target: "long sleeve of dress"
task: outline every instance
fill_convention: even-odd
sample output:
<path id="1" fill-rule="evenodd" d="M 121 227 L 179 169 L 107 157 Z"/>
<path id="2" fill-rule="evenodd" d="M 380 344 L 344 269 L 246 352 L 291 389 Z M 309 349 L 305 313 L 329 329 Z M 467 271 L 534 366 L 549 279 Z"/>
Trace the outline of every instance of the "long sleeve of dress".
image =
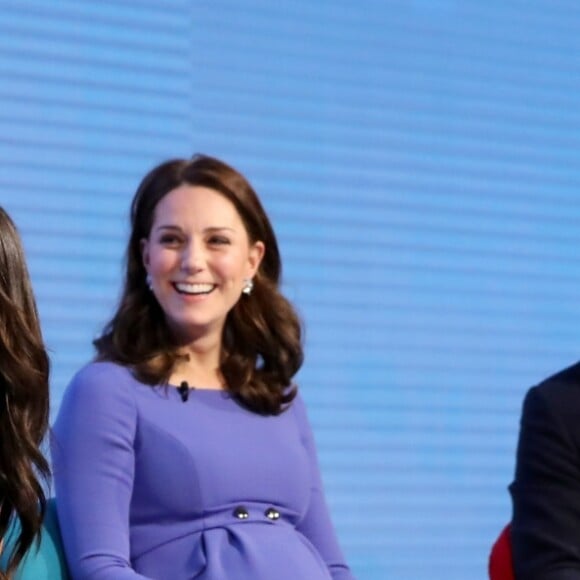
<path id="1" fill-rule="evenodd" d="M 550 384 L 549 388 L 535 387 L 528 392 L 524 402 L 518 447 L 515 479 L 510 487 L 513 503 L 512 540 L 515 575 L 518 580 L 580 580 L 580 449 L 577 438 L 578 429 L 574 428 L 580 421 L 580 390 L 568 384 Z"/>
<path id="2" fill-rule="evenodd" d="M 134 463 L 134 441 L 137 417 L 135 403 L 122 373 L 115 374 L 108 364 L 93 364 L 81 370 L 68 387 L 53 432 L 51 446 L 58 513 L 67 560 L 73 579 L 107 580 L 145 580 L 144 576 L 137 574 L 130 566 L 129 508 L 133 485 Z"/>
<path id="3" fill-rule="evenodd" d="M 354 580 L 354 577 L 346 564 L 333 527 L 324 494 L 314 439 L 302 398 L 297 397 L 293 404 L 299 425 L 302 439 L 308 454 L 312 478 L 311 497 L 307 511 L 297 528 L 317 549 L 326 563 L 332 576 L 333 580 Z"/>

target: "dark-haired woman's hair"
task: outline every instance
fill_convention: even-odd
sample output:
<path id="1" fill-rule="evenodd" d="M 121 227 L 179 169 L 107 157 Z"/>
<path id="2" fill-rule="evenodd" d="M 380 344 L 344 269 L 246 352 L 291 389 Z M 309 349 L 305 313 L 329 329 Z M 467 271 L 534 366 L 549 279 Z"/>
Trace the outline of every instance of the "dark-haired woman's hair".
<path id="1" fill-rule="evenodd" d="M 41 479 L 47 481 L 49 474 L 49 466 L 39 447 L 48 429 L 49 411 L 49 361 L 42 338 L 37 310 L 21 243 L 16 227 L 5 211 L 0 207 L 0 540 L 5 537 L 15 516 L 20 521 L 19 532 L 5 572 L 0 572 L 0 578 L 11 578 L 18 565 L 39 534 L 45 509 L 46 499 Z"/>
<path id="2" fill-rule="evenodd" d="M 255 277 L 251 296 L 243 296 L 228 314 L 224 329 L 220 371 L 230 392 L 245 406 L 256 412 L 264 414 L 279 414 L 297 394 L 291 380 L 303 362 L 300 321 L 291 304 L 279 291 L 281 264 L 277 241 L 269 220 L 253 188 L 241 174 L 218 159 L 197 154 L 190 160 L 170 160 L 156 167 L 145 176 L 138 188 L 131 206 L 131 234 L 127 248 L 125 285 L 117 312 L 94 343 L 97 350 L 97 360 L 110 360 L 130 367 L 137 378 L 151 385 L 167 383 L 176 363 L 181 357 L 165 320 L 164 313 L 146 283 L 146 271 L 143 264 L 141 242 L 150 236 L 156 206 L 163 197 L 182 184 L 211 188 L 224 196 L 234 204 L 245 226 L 251 243 L 262 241 L 265 246 L 265 253 Z"/>

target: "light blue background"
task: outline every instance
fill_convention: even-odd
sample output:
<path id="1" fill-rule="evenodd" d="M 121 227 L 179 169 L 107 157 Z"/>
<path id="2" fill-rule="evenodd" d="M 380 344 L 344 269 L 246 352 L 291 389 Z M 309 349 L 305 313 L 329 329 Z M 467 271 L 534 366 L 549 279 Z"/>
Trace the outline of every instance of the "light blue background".
<path id="1" fill-rule="evenodd" d="M 53 365 L 53 412 L 73 371 L 92 356 L 90 341 L 111 314 L 120 289 L 129 202 L 141 176 L 158 161 L 201 151 L 221 157 L 246 173 L 262 197 L 280 238 L 285 268 L 285 288 L 306 322 L 306 364 L 299 377 L 315 428 L 326 487 L 340 539 L 352 568 L 360 580 L 458 580 L 486 578 L 487 553 L 497 532 L 511 516 L 506 487 L 511 480 L 521 400 L 529 385 L 576 360 L 579 351 L 580 211 L 580 6 L 574 0 L 387 0 L 283 2 L 216 0 L 0 1 L 0 202 L 15 218 L 24 238 Z"/>

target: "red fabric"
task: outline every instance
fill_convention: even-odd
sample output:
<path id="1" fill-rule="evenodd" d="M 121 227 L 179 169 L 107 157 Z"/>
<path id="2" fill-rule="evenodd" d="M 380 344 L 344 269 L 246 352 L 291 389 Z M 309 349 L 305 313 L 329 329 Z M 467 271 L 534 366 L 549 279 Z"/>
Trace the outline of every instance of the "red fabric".
<path id="1" fill-rule="evenodd" d="M 488 568 L 490 580 L 514 580 L 513 566 L 510 533 L 510 525 L 508 524 L 502 531 L 492 547 L 489 559 Z"/>

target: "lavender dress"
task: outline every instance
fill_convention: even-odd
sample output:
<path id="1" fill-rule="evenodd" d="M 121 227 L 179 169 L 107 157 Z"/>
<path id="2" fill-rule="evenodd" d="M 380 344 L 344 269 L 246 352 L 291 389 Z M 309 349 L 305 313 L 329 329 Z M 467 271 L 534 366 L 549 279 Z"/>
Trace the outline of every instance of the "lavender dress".
<path id="1" fill-rule="evenodd" d="M 240 580 L 349 580 L 353 578 L 341 554 L 324 500 L 313 440 L 302 400 L 298 396 L 288 411 L 277 417 L 265 417 L 243 409 L 223 391 L 193 390 L 185 403 L 175 388 L 151 387 L 136 381 L 126 368 L 112 363 L 92 363 L 81 370 L 68 387 L 54 428 L 52 450 L 57 506 L 66 554 L 73 579 Z"/>

